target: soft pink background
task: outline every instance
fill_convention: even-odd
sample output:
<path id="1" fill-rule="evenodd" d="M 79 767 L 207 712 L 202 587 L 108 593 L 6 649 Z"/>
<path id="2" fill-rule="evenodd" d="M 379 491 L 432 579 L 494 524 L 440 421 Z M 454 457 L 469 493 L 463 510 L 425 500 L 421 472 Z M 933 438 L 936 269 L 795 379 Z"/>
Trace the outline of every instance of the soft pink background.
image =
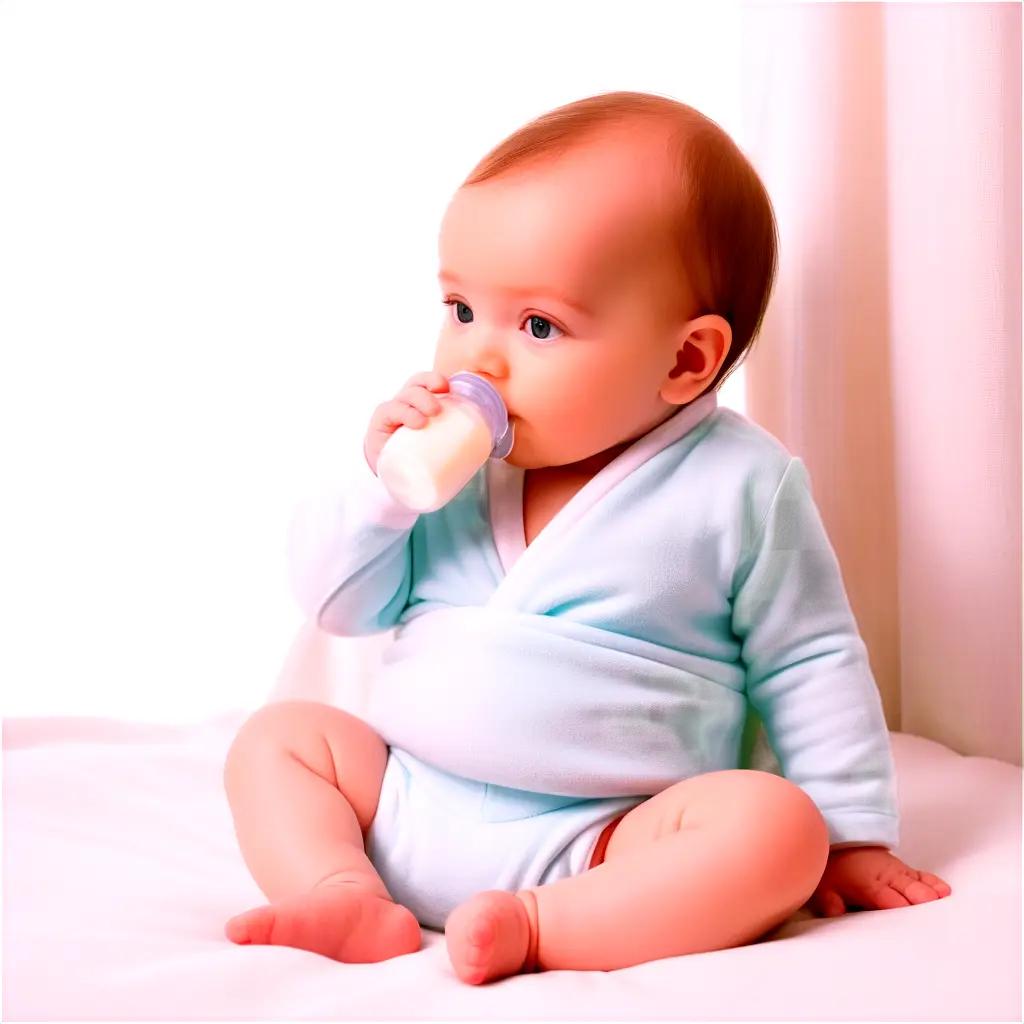
<path id="1" fill-rule="evenodd" d="M 748 412 L 805 461 L 881 691 L 890 728 L 934 739 L 961 753 L 1021 762 L 1021 8 L 1015 4 L 803 4 L 751 6 L 745 12 L 744 107 L 746 147 L 773 197 L 781 235 L 780 272 L 763 331 L 746 363 Z"/>

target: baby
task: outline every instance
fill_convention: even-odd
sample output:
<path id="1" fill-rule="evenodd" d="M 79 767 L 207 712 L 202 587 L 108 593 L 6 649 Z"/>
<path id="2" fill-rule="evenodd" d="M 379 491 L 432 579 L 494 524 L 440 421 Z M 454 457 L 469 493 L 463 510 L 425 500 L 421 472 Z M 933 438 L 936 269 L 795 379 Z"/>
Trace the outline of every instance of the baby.
<path id="1" fill-rule="evenodd" d="M 442 929 L 455 975 L 473 985 L 532 969 L 603 970 L 754 942 L 806 904 L 820 914 L 905 906 L 949 895 L 948 884 L 899 860 L 897 786 L 880 698 L 802 462 L 759 426 L 717 403 L 716 388 L 753 342 L 769 298 L 776 265 L 776 229 L 770 201 L 753 167 L 719 126 L 688 106 L 646 93 L 611 93 L 565 105 L 525 126 L 489 153 L 449 203 L 440 233 L 440 279 L 446 311 L 431 372 L 418 374 L 373 412 L 357 473 L 301 505 L 290 532 L 292 584 L 307 613 L 330 634 L 355 636 L 395 629 L 363 719 L 325 704 L 295 700 L 263 706 L 243 724 L 227 756 L 224 779 L 243 858 L 269 903 L 231 918 L 225 932 L 233 942 L 291 945 L 346 962 L 376 962 L 420 949 L 420 925 Z M 504 460 L 492 458 L 444 508 L 421 515 L 396 504 L 374 475 L 380 450 L 396 428 L 424 426 L 459 369 L 482 375 L 501 393 L 515 428 L 515 445 Z M 783 773 L 750 770 L 741 747 L 749 708 L 761 718 Z"/>

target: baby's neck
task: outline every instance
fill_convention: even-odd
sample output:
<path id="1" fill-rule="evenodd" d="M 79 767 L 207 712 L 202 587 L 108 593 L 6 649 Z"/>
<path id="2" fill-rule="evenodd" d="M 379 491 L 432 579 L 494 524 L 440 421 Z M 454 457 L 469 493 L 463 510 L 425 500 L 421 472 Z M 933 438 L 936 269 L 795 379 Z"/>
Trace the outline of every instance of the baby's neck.
<path id="1" fill-rule="evenodd" d="M 682 406 L 669 408 L 657 422 L 624 441 L 577 462 L 568 464 L 540 468 L 528 470 L 533 475 L 541 474 L 543 478 L 562 479 L 574 479 L 583 478 L 588 479 L 597 473 L 640 438 L 679 412 Z"/>
<path id="2" fill-rule="evenodd" d="M 529 470 L 530 474 L 545 478 L 563 478 L 592 477 L 631 445 L 634 441 L 627 441 L 596 453 L 580 461 L 568 464 L 534 468 Z"/>

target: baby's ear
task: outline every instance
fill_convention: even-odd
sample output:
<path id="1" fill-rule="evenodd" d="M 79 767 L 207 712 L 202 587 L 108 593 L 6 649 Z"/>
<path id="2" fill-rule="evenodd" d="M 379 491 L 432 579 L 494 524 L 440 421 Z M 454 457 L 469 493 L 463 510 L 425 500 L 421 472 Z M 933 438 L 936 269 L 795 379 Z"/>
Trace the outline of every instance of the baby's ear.
<path id="1" fill-rule="evenodd" d="M 689 403 L 698 397 L 711 383 L 728 354 L 732 341 L 731 327 L 723 317 L 709 313 L 685 324 L 677 336 L 672 356 L 674 361 L 661 390 L 661 397 L 666 401 L 680 405 Z"/>
<path id="2" fill-rule="evenodd" d="M 684 343 L 682 348 L 677 350 L 675 367 L 669 372 L 669 377 L 673 379 L 677 378 L 685 372 L 691 372 L 699 374 L 705 367 L 707 360 L 704 351 L 688 339 Z"/>

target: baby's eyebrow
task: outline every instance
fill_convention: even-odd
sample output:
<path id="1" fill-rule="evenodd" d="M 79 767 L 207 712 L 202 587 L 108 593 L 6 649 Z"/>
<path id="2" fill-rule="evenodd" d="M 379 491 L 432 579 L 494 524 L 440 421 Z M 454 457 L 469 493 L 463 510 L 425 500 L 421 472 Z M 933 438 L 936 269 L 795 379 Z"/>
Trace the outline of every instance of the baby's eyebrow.
<path id="1" fill-rule="evenodd" d="M 501 289 L 510 295 L 525 296 L 545 296 L 556 300 L 568 306 L 583 315 L 592 318 L 596 316 L 593 310 L 585 304 L 544 287 L 527 287 L 507 286 Z M 439 280 L 446 280 L 457 285 L 463 285 L 467 283 L 449 271 L 443 270 L 438 273 Z"/>

